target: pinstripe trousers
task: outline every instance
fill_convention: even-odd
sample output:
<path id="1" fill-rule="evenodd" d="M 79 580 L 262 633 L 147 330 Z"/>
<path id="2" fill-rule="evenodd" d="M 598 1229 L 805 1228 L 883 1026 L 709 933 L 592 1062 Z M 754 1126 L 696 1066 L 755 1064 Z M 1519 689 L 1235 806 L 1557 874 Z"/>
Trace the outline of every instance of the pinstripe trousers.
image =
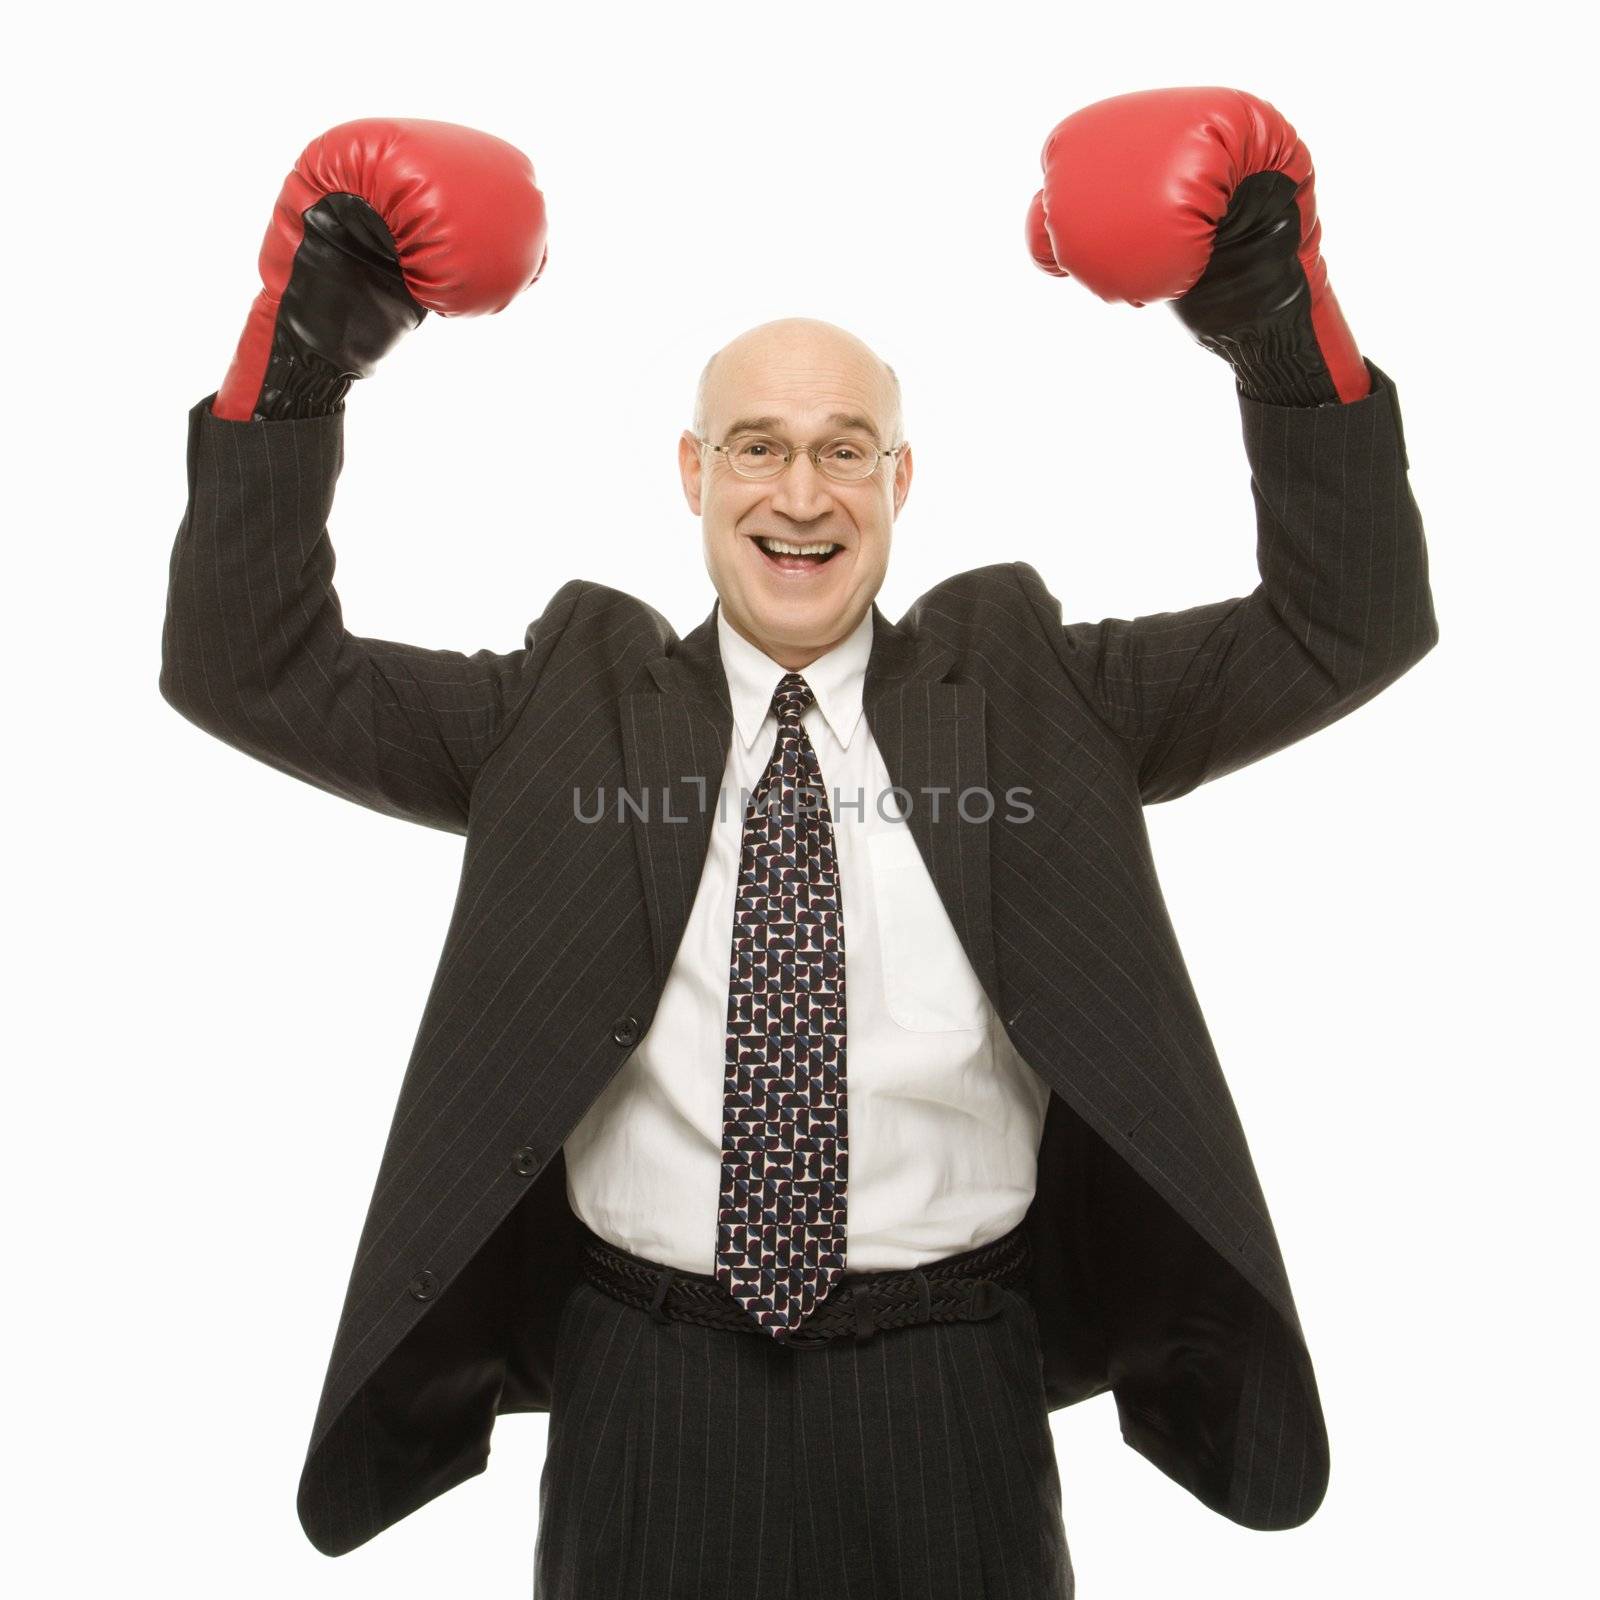
<path id="1" fill-rule="evenodd" d="M 1034 1309 L 1025 1295 L 1006 1289 L 1002 1314 L 977 1322 L 925 1323 L 807 1348 L 784 1346 L 766 1336 L 655 1318 L 582 1280 L 568 1293 L 557 1332 L 546 1457 L 540 1483 L 533 1600 L 1069 1600 L 1074 1592 Z"/>

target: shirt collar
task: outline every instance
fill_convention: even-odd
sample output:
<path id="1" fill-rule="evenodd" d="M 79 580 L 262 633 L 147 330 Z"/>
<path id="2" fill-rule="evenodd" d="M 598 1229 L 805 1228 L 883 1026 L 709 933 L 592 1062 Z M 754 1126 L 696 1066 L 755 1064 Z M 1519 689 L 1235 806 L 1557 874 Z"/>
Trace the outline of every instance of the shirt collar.
<path id="1" fill-rule="evenodd" d="M 865 672 L 873 637 L 872 612 L 870 606 L 850 635 L 803 669 L 802 675 L 814 693 L 816 704 L 841 747 L 847 748 L 861 715 Z M 786 669 L 740 635 L 725 619 L 719 600 L 716 610 L 719 646 L 736 724 L 747 749 L 754 744 L 770 714 L 772 698 Z"/>

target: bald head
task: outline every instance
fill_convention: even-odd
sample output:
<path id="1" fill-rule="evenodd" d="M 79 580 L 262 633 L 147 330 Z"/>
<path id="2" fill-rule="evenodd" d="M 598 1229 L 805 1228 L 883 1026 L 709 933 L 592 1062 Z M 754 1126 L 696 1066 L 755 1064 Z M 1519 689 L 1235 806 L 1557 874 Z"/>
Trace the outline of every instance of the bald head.
<path id="1" fill-rule="evenodd" d="M 826 321 L 795 316 L 763 323 L 739 335 L 709 357 L 696 389 L 693 429 L 700 438 L 714 438 L 708 429 L 725 429 L 744 392 L 772 390 L 775 399 L 786 389 L 794 398 L 830 379 L 859 395 L 868 403 L 882 433 L 885 449 L 901 442 L 903 418 L 900 384 L 894 369 L 851 332 Z"/>

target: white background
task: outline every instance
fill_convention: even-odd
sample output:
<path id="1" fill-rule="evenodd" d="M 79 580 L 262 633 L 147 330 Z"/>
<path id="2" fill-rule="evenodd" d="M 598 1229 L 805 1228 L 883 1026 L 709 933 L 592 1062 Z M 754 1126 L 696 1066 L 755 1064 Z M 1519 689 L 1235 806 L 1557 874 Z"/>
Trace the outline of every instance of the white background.
<path id="1" fill-rule="evenodd" d="M 167 561 L 184 498 L 185 410 L 219 383 L 256 285 L 255 254 L 282 176 L 312 134 L 356 115 L 420 115 L 480 125 L 531 154 L 549 205 L 552 257 L 543 281 L 499 317 L 423 325 L 352 398 L 333 535 L 348 626 L 426 645 L 510 650 L 562 581 L 584 575 L 642 595 L 686 632 L 713 600 L 673 455 L 704 357 L 739 330 L 777 315 L 820 315 L 857 331 L 900 371 L 917 469 L 881 602 L 891 618 L 948 572 L 1000 559 L 1033 562 L 1074 620 L 1171 609 L 1245 593 L 1255 582 L 1253 517 L 1231 374 L 1162 307 L 1113 307 L 1032 267 L 1022 234 L 1045 134 L 1079 105 L 1140 87 L 1228 83 L 1276 103 L 1313 152 L 1330 275 L 1361 348 L 1397 381 L 1431 557 L 1441 645 L 1386 694 L 1320 735 L 1148 815 L 1169 905 L 1269 1198 L 1320 1380 L 1334 1460 L 1324 1508 L 1296 1532 L 1250 1533 L 1207 1511 L 1121 1443 L 1109 1397 L 1053 1414 L 1067 1526 L 1083 1598 L 1578 1594 L 1593 1580 L 1578 1521 L 1590 1511 L 1592 1032 L 1592 593 L 1590 129 L 1575 122 L 1581 52 L 1546 5 L 1482 12 L 1400 6 L 1146 5 L 1114 13 L 990 2 L 976 7 L 563 7 L 271 5 L 70 9 L 9 36 L 6 426 L 13 576 L 7 590 L 11 946 L 6 1119 L 7 1552 L 12 1592 L 333 1597 L 527 1594 L 546 1419 L 504 1419 L 489 1470 L 336 1562 L 303 1539 L 293 1497 L 358 1232 L 452 900 L 462 842 L 364 811 L 250 761 L 178 718 L 156 692 Z M 973 431 L 1004 442 L 1003 467 L 978 462 Z M 777 165 L 780 184 L 746 185 L 745 164 Z"/>

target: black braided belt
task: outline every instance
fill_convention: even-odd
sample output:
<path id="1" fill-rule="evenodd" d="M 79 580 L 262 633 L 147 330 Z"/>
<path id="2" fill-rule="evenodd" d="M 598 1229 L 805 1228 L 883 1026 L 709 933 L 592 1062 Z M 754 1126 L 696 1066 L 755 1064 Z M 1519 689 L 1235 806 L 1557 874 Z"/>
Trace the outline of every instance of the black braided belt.
<path id="1" fill-rule="evenodd" d="M 1007 1234 L 987 1244 L 913 1269 L 845 1274 L 801 1327 L 780 1335 L 769 1334 L 714 1276 L 688 1272 L 620 1250 L 580 1223 L 583 1238 L 582 1267 L 589 1282 L 613 1298 L 650 1313 L 658 1322 L 681 1321 L 761 1335 L 796 1348 L 812 1348 L 846 1334 L 863 1341 L 877 1331 L 933 1322 L 986 1320 L 1004 1310 L 1003 1290 L 1012 1289 L 1025 1293 L 1030 1253 L 1021 1222 Z"/>

